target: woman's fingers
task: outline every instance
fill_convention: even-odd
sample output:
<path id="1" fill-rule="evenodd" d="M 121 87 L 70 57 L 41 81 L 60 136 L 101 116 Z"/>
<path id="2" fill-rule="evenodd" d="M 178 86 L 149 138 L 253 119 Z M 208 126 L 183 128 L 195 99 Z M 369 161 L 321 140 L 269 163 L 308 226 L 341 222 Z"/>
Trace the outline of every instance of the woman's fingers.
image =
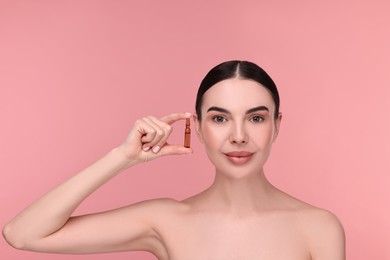
<path id="1" fill-rule="evenodd" d="M 170 155 L 175 155 L 188 154 L 192 154 L 193 152 L 192 148 L 187 148 L 182 145 L 172 145 L 168 144 L 163 146 L 160 152 L 161 156 Z"/>
<path id="2" fill-rule="evenodd" d="M 167 115 L 159 119 L 162 121 L 170 125 L 177 121 L 192 117 L 191 116 L 191 113 L 174 113 Z"/>
<path id="3" fill-rule="evenodd" d="M 157 153 L 166 142 L 168 138 L 172 131 L 172 127 L 164 122 L 154 117 L 150 116 L 144 118 L 143 119 L 148 125 L 152 127 L 150 134 L 146 134 L 146 135 L 142 137 L 141 141 L 143 142 L 143 150 L 146 151 L 152 148 L 153 152 Z"/>
<path id="4" fill-rule="evenodd" d="M 192 117 L 190 113 L 174 113 L 158 119 L 152 116 L 148 116 L 141 118 L 136 121 L 125 142 L 120 146 L 127 157 L 140 162 L 150 160 L 165 155 L 187 154 L 192 153 L 192 149 L 186 148 L 182 145 L 171 145 L 167 143 L 168 139 L 172 132 L 172 126 L 170 125 L 180 120 Z"/>
<path id="5" fill-rule="evenodd" d="M 158 153 L 162 147 L 166 145 L 167 140 L 172 132 L 172 128 L 171 124 L 179 120 L 182 120 L 191 117 L 191 113 L 173 113 L 158 119 L 152 116 L 148 116 L 141 119 L 145 124 L 145 130 L 144 134 L 141 139 L 143 151 L 148 151 L 151 149 L 153 153 Z M 174 146 L 168 148 L 168 152 L 176 154 L 188 153 L 189 151 L 185 150 L 181 150 L 180 146 Z"/>

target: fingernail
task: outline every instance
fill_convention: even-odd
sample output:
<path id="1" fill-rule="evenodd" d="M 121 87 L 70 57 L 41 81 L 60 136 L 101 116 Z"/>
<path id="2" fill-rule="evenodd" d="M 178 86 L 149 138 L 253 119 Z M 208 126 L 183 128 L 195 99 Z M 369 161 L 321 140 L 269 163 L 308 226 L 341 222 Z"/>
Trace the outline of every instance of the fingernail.
<path id="1" fill-rule="evenodd" d="M 190 117 L 192 114 L 188 112 L 186 112 L 185 115 L 186 117 Z"/>
<path id="2" fill-rule="evenodd" d="M 159 146 L 155 146 L 155 148 L 154 146 L 152 151 L 155 153 L 157 153 L 160 149 L 160 147 Z"/>
<path id="3" fill-rule="evenodd" d="M 149 147 L 144 147 L 143 150 L 145 152 L 146 152 L 151 148 Z"/>

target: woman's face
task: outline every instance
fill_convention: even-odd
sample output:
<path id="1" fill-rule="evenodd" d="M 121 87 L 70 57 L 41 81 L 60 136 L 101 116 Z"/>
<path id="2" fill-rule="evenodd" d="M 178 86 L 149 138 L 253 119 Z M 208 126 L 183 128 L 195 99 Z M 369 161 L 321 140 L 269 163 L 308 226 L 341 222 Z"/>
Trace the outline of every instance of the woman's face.
<path id="1" fill-rule="evenodd" d="M 269 155 L 272 144 L 278 133 L 281 117 L 274 118 L 275 105 L 271 95 L 266 88 L 254 81 L 244 79 L 234 78 L 219 82 L 206 91 L 203 97 L 203 103 L 201 109 L 202 117 L 201 121 L 196 120 L 196 130 L 201 141 L 205 146 L 209 158 L 219 172 L 230 175 L 236 178 L 242 177 L 249 174 L 255 174 L 262 170 L 263 166 Z"/>

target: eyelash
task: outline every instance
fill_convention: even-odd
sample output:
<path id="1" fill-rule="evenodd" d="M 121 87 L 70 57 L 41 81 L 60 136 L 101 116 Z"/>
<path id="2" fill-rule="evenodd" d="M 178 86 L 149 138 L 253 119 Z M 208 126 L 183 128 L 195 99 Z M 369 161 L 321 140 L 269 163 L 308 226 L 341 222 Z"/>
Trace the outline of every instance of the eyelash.
<path id="1" fill-rule="evenodd" d="M 214 122 L 219 123 L 223 123 L 227 121 L 227 118 L 223 116 L 217 115 L 215 116 L 213 116 L 212 119 Z M 220 122 L 219 119 L 223 119 L 223 122 Z"/>
<path id="2" fill-rule="evenodd" d="M 250 120 L 252 123 L 254 118 L 258 118 L 258 121 L 254 122 L 255 123 L 260 123 L 264 121 L 264 117 L 263 117 L 259 115 L 255 115 L 251 117 Z"/>
<path id="3" fill-rule="evenodd" d="M 213 116 L 212 119 L 215 122 L 220 124 L 226 122 L 227 120 L 227 118 L 223 116 L 219 115 L 215 115 L 217 116 Z M 263 117 L 259 115 L 255 115 L 251 117 L 250 118 L 249 120 L 253 123 L 260 123 L 264 121 L 264 117 Z M 255 121 L 254 122 L 254 118 L 259 118 Z M 222 119 L 224 121 L 219 121 Z"/>

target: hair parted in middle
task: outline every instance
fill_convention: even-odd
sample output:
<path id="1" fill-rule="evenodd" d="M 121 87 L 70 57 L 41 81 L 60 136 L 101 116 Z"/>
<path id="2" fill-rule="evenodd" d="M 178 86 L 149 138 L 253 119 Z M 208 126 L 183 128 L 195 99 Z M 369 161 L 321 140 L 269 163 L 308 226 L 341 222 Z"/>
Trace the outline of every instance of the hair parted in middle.
<path id="1" fill-rule="evenodd" d="M 272 79 L 264 70 L 254 63 L 247 61 L 233 60 L 224 62 L 216 66 L 210 70 L 202 81 L 198 90 L 197 95 L 195 106 L 197 116 L 200 121 L 201 119 L 201 108 L 203 100 L 203 96 L 206 91 L 217 83 L 221 81 L 233 78 L 239 78 L 244 79 L 253 80 L 257 82 L 267 89 L 270 93 L 275 104 L 275 112 L 274 117 L 277 118 L 279 114 L 280 100 L 278 91 L 276 85 Z"/>

